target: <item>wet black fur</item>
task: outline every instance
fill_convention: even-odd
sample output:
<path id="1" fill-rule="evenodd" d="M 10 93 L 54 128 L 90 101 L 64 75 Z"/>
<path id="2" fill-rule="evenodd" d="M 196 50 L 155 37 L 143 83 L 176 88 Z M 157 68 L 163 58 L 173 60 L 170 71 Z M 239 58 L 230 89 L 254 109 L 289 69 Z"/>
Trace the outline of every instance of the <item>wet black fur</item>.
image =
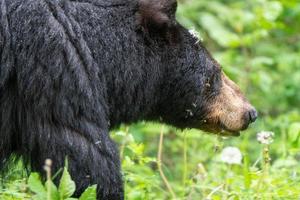
<path id="1" fill-rule="evenodd" d="M 207 106 L 218 91 L 220 80 L 220 69 L 202 45 L 189 32 L 174 21 L 167 27 L 160 27 L 141 25 L 137 22 L 138 2 L 129 0 L 0 0 L 0 135 L 0 167 L 4 165 L 12 153 L 21 156 L 34 170 L 41 171 L 46 158 L 52 158 L 55 171 L 63 166 L 64 158 L 68 156 L 71 174 L 76 183 L 78 196 L 89 184 L 98 184 L 98 197 L 103 200 L 110 199 L 116 200 L 123 199 L 123 188 L 118 151 L 116 145 L 109 137 L 109 129 L 118 125 L 122 122 L 128 123 L 140 120 L 157 120 L 161 118 L 165 122 L 181 128 L 190 127 L 197 127 L 205 116 Z"/>

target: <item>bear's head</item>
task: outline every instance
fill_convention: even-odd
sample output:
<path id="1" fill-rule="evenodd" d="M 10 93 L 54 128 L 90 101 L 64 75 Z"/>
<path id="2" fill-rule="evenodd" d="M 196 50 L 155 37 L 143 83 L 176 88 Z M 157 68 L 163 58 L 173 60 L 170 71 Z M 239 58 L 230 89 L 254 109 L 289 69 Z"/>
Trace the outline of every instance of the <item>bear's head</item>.
<path id="1" fill-rule="evenodd" d="M 213 59 L 209 52 L 204 47 L 197 37 L 178 23 L 175 16 L 177 5 L 177 0 L 139 0 L 139 9 L 137 13 L 137 21 L 141 28 L 143 36 L 148 46 L 154 46 L 156 51 L 161 51 L 160 61 L 163 68 L 164 80 L 161 86 L 161 101 L 156 112 L 158 113 L 165 122 L 169 123 L 181 128 L 198 128 L 210 132 L 222 135 L 227 135 L 238 136 L 240 131 L 246 129 L 250 123 L 254 122 L 257 117 L 257 113 L 253 106 L 249 103 L 240 90 L 238 86 L 225 75 L 217 61 Z"/>

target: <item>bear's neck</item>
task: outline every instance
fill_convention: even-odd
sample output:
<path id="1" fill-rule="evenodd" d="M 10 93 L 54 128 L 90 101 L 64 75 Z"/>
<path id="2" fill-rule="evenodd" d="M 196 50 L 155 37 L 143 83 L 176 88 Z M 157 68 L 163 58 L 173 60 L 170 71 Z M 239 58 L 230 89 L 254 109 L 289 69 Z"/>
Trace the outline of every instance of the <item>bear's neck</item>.
<path id="1" fill-rule="evenodd" d="M 104 69 L 109 72 L 106 72 L 107 98 L 109 109 L 109 118 L 111 127 L 117 126 L 121 123 L 131 123 L 140 120 L 155 120 L 159 119 L 158 110 L 157 112 L 163 93 L 163 88 L 165 72 L 164 72 L 161 60 L 161 56 L 159 52 L 152 52 L 150 48 L 145 47 L 144 42 L 137 38 L 128 37 L 125 41 L 128 43 L 116 45 L 117 48 L 117 52 L 113 62 Z M 122 46 L 128 46 L 125 50 Z"/>
<path id="2" fill-rule="evenodd" d="M 112 127 L 119 125 L 121 123 L 131 123 L 140 120 L 155 120 L 159 118 L 156 114 L 158 105 L 160 102 L 162 83 L 163 85 L 163 74 L 160 67 L 154 61 L 150 64 L 145 62 L 151 61 L 151 59 L 141 59 L 146 55 L 142 55 L 138 58 L 127 57 L 126 61 L 118 66 L 111 72 L 109 77 L 106 77 L 107 85 L 107 97 L 109 109 L 109 115 L 110 123 Z"/>

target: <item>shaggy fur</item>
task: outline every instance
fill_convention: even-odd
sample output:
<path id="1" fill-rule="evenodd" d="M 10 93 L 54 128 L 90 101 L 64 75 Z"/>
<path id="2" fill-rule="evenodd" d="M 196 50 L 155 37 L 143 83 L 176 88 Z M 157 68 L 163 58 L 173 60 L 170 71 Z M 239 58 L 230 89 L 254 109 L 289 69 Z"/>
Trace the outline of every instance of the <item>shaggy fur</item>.
<path id="1" fill-rule="evenodd" d="M 0 167 L 4 165 L 11 154 L 20 155 L 34 170 L 41 171 L 45 159 L 49 158 L 53 160 L 55 171 L 62 167 L 66 155 L 69 160 L 70 172 L 77 185 L 76 193 L 77 197 L 89 184 L 98 184 L 98 197 L 102 200 L 114 200 L 123 199 L 123 190 L 118 151 L 116 146 L 109 136 L 109 129 L 118 125 L 122 122 L 128 123 L 143 119 L 148 120 L 156 120 L 160 118 L 165 122 L 181 128 L 188 127 L 197 127 L 206 114 L 206 109 L 209 99 L 217 95 L 220 87 L 220 68 L 201 44 L 185 29 L 175 22 L 174 15 L 164 18 L 169 23 L 160 23 L 156 28 L 155 19 L 145 20 L 146 16 L 140 10 L 139 2 L 132 0 L 0 0 L 0 159 Z M 208 82 L 211 87 L 204 87 Z M 143 11 L 148 8 L 143 6 Z M 145 24 L 150 20 L 151 24 Z"/>

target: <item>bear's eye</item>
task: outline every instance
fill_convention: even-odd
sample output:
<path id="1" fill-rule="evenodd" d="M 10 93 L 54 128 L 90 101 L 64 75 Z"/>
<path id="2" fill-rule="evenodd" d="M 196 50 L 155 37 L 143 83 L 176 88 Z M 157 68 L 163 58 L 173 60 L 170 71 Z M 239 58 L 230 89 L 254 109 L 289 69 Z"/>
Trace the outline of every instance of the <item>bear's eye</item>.
<path id="1" fill-rule="evenodd" d="M 221 68 L 217 66 L 214 66 L 212 69 L 212 70 L 209 77 L 206 81 L 205 85 L 207 90 L 212 91 L 218 91 L 218 89 L 221 85 Z"/>

